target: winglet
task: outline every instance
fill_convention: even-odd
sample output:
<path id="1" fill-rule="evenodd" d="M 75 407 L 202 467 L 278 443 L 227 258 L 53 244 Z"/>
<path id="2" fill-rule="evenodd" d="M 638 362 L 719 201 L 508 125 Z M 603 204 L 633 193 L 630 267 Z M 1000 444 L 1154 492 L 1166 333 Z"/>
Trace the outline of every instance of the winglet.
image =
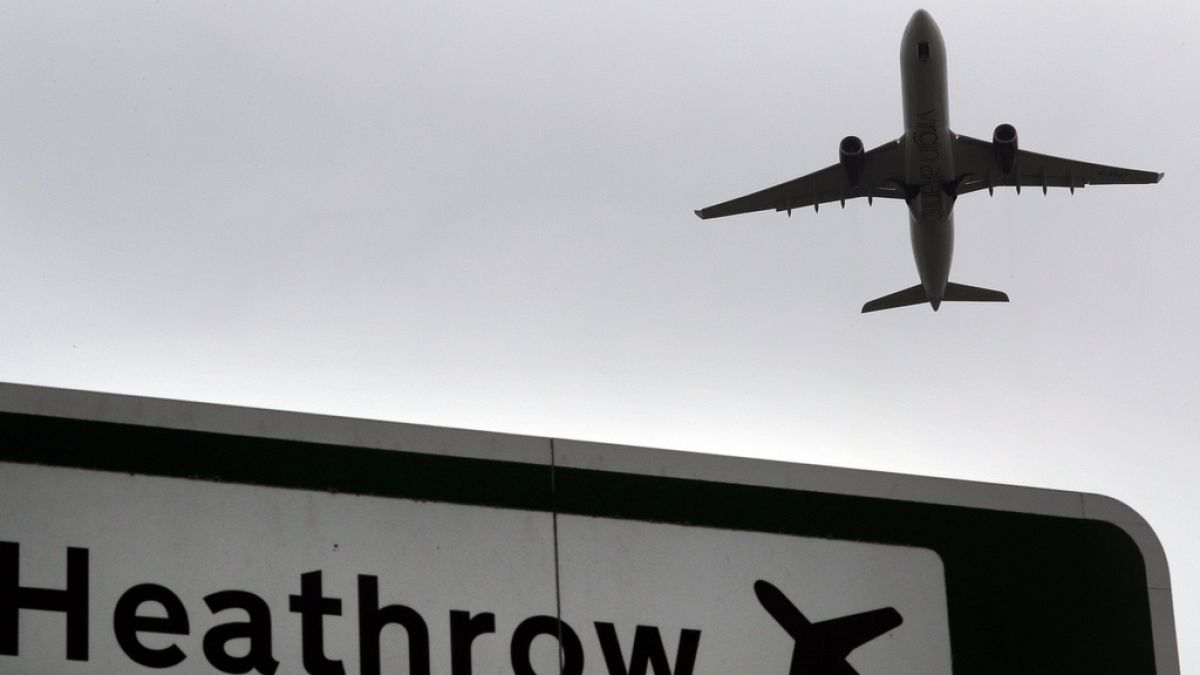
<path id="1" fill-rule="evenodd" d="M 703 219 L 706 217 L 703 215 L 703 209 L 696 209 L 698 210 L 694 210 L 695 215 L 700 218 Z"/>
<path id="2" fill-rule="evenodd" d="M 1157 175 L 1156 183 L 1162 180 L 1162 179 L 1165 175 L 1165 173 L 1160 171 Z"/>

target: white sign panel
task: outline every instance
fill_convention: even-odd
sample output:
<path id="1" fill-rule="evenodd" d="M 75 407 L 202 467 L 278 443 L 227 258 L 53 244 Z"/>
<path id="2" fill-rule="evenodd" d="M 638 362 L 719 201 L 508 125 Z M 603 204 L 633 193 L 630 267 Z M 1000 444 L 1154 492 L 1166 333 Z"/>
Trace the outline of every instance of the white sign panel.
<path id="1" fill-rule="evenodd" d="M 830 654 L 835 663 L 846 661 L 861 673 L 920 675 L 951 672 L 950 647 L 942 563 L 935 553 L 926 549 L 609 519 L 560 516 L 559 525 L 563 619 L 571 626 L 601 619 L 622 627 L 622 647 L 633 642 L 635 625 L 688 627 L 701 631 L 694 673 L 708 675 L 739 673 L 788 675 L 795 652 L 831 642 L 837 636 L 821 634 L 819 622 L 892 607 L 903 623 L 860 646 L 850 637 L 850 655 Z M 817 624 L 794 635 L 765 609 L 758 592 L 763 581 L 778 590 L 799 615 L 793 619 Z M 584 652 L 602 652 L 595 635 L 584 635 Z M 675 660 L 680 633 L 671 632 L 668 653 Z M 604 663 L 590 663 L 584 672 L 605 674 Z"/>
<path id="2" fill-rule="evenodd" d="M 86 660 L 68 660 L 66 611 L 19 610 L 19 656 L 0 656 L 0 672 L 53 673 L 217 672 L 372 673 L 376 655 L 384 673 L 408 672 L 414 648 L 426 652 L 431 673 L 451 673 L 453 625 L 474 617 L 479 635 L 470 644 L 476 673 L 508 672 L 511 637 L 523 619 L 555 613 L 552 529 L 550 514 L 474 507 L 0 463 L 0 513 L 27 515 L 0 520 L 0 541 L 19 543 L 19 587 L 66 590 L 85 599 Z M 68 588 L 68 550 L 86 550 L 86 589 Z M 531 651 L 537 673 L 554 673 L 557 658 L 552 647 Z M 396 620 L 404 616 L 427 633 L 408 643 Z M 50 600 L 79 604 L 61 595 Z M 411 612 L 381 608 L 406 606 Z"/>

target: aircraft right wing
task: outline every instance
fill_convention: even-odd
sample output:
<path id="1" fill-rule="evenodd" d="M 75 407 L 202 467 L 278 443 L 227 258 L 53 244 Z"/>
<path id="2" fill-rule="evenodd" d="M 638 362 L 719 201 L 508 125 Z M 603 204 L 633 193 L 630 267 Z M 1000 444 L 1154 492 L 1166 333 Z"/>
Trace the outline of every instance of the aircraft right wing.
<path id="1" fill-rule="evenodd" d="M 892 606 L 880 609 L 824 621 L 813 624 L 813 631 L 819 635 L 822 643 L 830 652 L 843 657 L 858 647 L 901 625 L 904 619 Z"/>
<path id="2" fill-rule="evenodd" d="M 906 198 L 903 182 L 905 176 L 904 159 L 904 146 L 901 138 L 862 153 L 862 175 L 857 185 L 851 185 L 845 167 L 839 163 L 821 170 L 763 190 L 695 211 L 696 215 L 703 219 L 771 209 L 790 213 L 793 209 L 833 202 L 840 202 L 857 197 Z"/>
<path id="3" fill-rule="evenodd" d="M 1012 185 L 1017 186 L 1041 187 L 1045 193 L 1049 187 L 1067 187 L 1072 190 L 1092 184 L 1146 184 L 1159 182 L 1164 174 L 1103 165 L 1056 157 L 1017 149 L 1012 172 L 1006 176 L 1000 173 L 993 143 L 962 135 L 954 135 L 953 146 L 956 173 L 963 178 L 957 187 L 957 194 L 963 194 L 981 189 Z"/>

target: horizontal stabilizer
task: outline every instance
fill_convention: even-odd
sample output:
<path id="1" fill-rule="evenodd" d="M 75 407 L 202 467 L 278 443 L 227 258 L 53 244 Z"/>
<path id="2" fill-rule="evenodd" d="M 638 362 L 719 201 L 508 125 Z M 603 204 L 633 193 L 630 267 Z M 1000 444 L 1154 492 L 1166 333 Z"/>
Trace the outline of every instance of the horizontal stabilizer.
<path id="1" fill-rule="evenodd" d="M 862 313 L 871 312 L 925 303 L 929 301 L 926 293 L 922 285 L 918 285 L 876 299 L 868 302 L 862 307 Z"/>
<path id="2" fill-rule="evenodd" d="M 948 282 L 942 300 L 947 301 L 1003 302 L 1009 302 L 1007 294 L 1003 292 L 984 288 Z"/>
<path id="3" fill-rule="evenodd" d="M 863 313 L 914 305 L 930 302 L 936 310 L 942 301 L 955 302 L 967 301 L 982 302 L 1008 302 L 1009 298 L 1004 292 L 961 284 L 948 282 L 942 298 L 935 300 L 929 298 L 923 286 L 917 285 L 868 302 L 862 308 Z"/>

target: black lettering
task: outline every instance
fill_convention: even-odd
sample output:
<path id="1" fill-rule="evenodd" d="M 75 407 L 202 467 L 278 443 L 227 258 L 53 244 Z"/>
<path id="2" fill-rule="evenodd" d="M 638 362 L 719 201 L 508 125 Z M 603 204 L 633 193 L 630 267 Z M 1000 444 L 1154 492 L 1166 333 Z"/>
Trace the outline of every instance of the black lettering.
<path id="1" fill-rule="evenodd" d="M 430 675 L 429 637 L 425 622 L 415 610 L 403 605 L 391 605 L 382 608 L 378 608 L 378 577 L 359 574 L 358 581 L 359 625 L 361 674 L 366 675 L 379 675 L 381 671 L 380 642 L 380 632 L 385 625 L 394 623 L 403 627 L 408 635 L 409 675 Z"/>
<path id="2" fill-rule="evenodd" d="M 582 675 L 584 663 L 584 655 L 582 645 L 577 635 L 569 625 L 551 616 L 540 615 L 526 619 L 519 624 L 513 635 L 510 647 L 511 661 L 515 675 L 538 675 L 532 668 L 529 651 L 533 641 L 538 635 L 547 635 L 555 637 L 560 640 L 559 650 L 561 663 L 561 675 Z"/>
<path id="3" fill-rule="evenodd" d="M 241 609 L 247 613 L 248 621 L 227 623 L 215 626 L 205 633 L 203 640 L 203 649 L 206 657 L 213 666 L 224 673 L 248 673 L 253 670 L 268 675 L 273 675 L 279 664 L 272 656 L 271 620 L 269 607 L 261 597 L 245 591 L 228 590 L 214 593 L 204 597 L 205 603 L 214 614 L 229 609 Z M 234 639 L 249 639 L 249 652 L 243 656 L 232 656 L 224 646 Z"/>
<path id="4" fill-rule="evenodd" d="M 66 659 L 71 660 L 88 660 L 88 550 L 84 548 L 67 547 L 66 589 L 62 590 L 20 587 L 19 582 L 19 543 L 0 541 L 0 655 L 18 656 L 19 614 L 21 609 L 63 612 L 66 616 Z"/>
<path id="5" fill-rule="evenodd" d="M 495 632 L 495 622 L 493 613 L 485 613 L 472 616 L 468 611 L 452 610 L 450 614 L 451 646 L 451 675 L 472 675 L 472 644 L 475 638 L 481 635 Z"/>
<path id="6" fill-rule="evenodd" d="M 320 570 L 301 574 L 301 595 L 289 595 L 289 611 L 301 614 L 302 630 L 302 659 L 305 670 L 314 675 L 346 675 L 342 662 L 328 659 L 324 654 L 324 642 L 323 617 L 327 615 L 341 616 L 341 599 L 322 597 L 322 583 Z"/>
<path id="7" fill-rule="evenodd" d="M 138 633 L 149 632 L 176 635 L 185 635 L 189 633 L 189 621 L 183 604 L 173 592 L 162 586 L 154 584 L 139 584 L 127 590 L 119 599 L 114 610 L 113 622 L 116 639 L 123 651 L 136 663 L 151 668 L 167 668 L 177 665 L 187 657 L 175 643 L 160 649 L 148 648 L 139 640 Z M 154 602 L 162 606 L 166 613 L 165 617 L 140 616 L 137 612 L 140 606 L 147 602 Z"/>
<path id="8" fill-rule="evenodd" d="M 692 675 L 700 637 L 700 630 L 682 629 L 675 659 L 676 668 L 673 674 L 668 663 L 666 654 L 659 631 L 655 626 L 637 626 L 627 669 L 623 659 L 615 627 L 610 623 L 595 622 L 595 626 L 602 650 L 610 675 L 646 675 L 648 666 L 657 675 Z"/>

